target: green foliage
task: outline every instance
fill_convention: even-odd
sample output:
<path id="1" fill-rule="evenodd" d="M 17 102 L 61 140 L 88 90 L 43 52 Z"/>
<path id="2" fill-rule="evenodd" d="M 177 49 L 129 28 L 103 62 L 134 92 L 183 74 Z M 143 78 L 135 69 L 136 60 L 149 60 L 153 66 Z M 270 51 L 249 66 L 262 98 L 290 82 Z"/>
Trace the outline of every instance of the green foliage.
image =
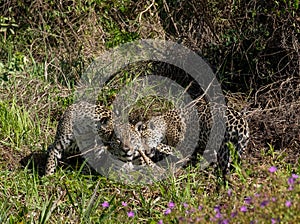
<path id="1" fill-rule="evenodd" d="M 132 32 L 128 31 L 121 26 L 112 14 L 112 11 L 116 11 L 115 10 L 119 11 L 120 16 L 127 18 L 123 21 L 123 25 L 127 24 L 131 22 L 129 18 L 128 19 L 128 14 L 130 14 L 130 1 L 125 0 L 127 1 L 121 0 L 123 1 L 106 1 L 104 4 L 104 12 L 100 20 L 101 23 L 108 36 L 105 45 L 108 48 L 114 47 L 124 43 L 133 41 L 139 38 L 139 34 L 136 32 Z"/>
<path id="2" fill-rule="evenodd" d="M 245 172 L 242 171 L 244 170 L 243 168 L 237 152 L 237 151 L 234 146 L 231 142 L 227 142 L 230 153 L 230 160 L 232 164 L 233 169 L 234 167 L 234 172 L 238 175 L 240 180 L 245 183 L 247 182 L 246 175 L 245 177 Z"/>
<path id="3" fill-rule="evenodd" d="M 117 27 L 115 27 L 112 23 L 112 27 L 110 29 L 109 34 L 111 35 L 110 40 L 108 40 L 105 44 L 105 46 L 109 48 L 117 46 L 124 43 L 133 41 L 137 39 L 138 39 L 139 35 L 138 34 L 133 32 L 134 33 L 129 33 L 122 31 Z"/>
<path id="4" fill-rule="evenodd" d="M 14 19 L 15 18 L 0 16 L 0 33 L 3 33 L 3 39 L 0 41 L 4 41 L 5 43 L 7 35 L 14 35 L 15 33 L 15 31 L 14 31 L 18 26 L 18 25 Z"/>
<path id="5" fill-rule="evenodd" d="M 230 175 L 228 188 L 216 189 L 217 180 L 211 176 L 206 176 L 196 168 L 188 168 L 179 175 L 170 177 L 162 181 L 146 186 L 126 185 L 105 179 L 107 178 L 79 174 L 75 171 L 70 172 L 59 170 L 54 176 L 39 178 L 36 172 L 28 170 L 5 171 L 1 171 L 1 186 L 3 190 L 0 196 L 0 217 L 1 223 L 30 222 L 40 223 L 55 222 L 62 219 L 64 222 L 89 223 L 139 223 L 143 222 L 156 223 L 162 219 L 164 223 L 177 222 L 209 222 L 216 223 L 226 219 L 232 222 L 239 222 L 248 223 L 254 219 L 258 222 L 270 223 L 272 219 L 282 222 L 295 223 L 300 219 L 298 212 L 300 200 L 299 196 L 300 188 L 298 176 L 291 173 L 286 166 L 278 166 L 275 172 L 268 169 L 274 161 L 270 157 L 266 157 L 264 162 L 251 165 L 245 164 L 246 168 L 251 170 L 255 174 L 260 176 L 247 177 L 247 185 L 234 173 Z M 134 217 L 129 217 L 128 212 L 133 212 Z M 241 210 L 246 207 L 246 211 Z"/>
<path id="6" fill-rule="evenodd" d="M 126 0 L 120 1 L 98 0 L 92 1 L 81 0 L 72 2 L 63 2 L 55 0 L 48 0 L 41 2 L 35 1 L 30 4 L 23 2 L 12 1 L 5 5 L 3 16 L 0 17 L 0 32 L 5 33 L 4 38 L 0 39 L 0 45 L 4 45 L 0 51 L 1 61 L 10 63 L 10 59 L 6 57 L 9 53 L 14 55 L 18 52 L 26 57 L 32 56 L 37 63 L 43 63 L 49 75 L 48 77 L 50 81 L 58 81 L 61 83 L 74 85 L 81 75 L 89 62 L 96 56 L 104 50 L 104 47 L 113 47 L 139 38 L 138 32 L 130 30 L 128 25 L 124 27 L 124 23 L 130 25 L 135 18 L 128 17 L 132 10 L 131 2 Z M 11 49 L 7 49 L 6 45 L 11 46 Z"/>
<path id="7" fill-rule="evenodd" d="M 35 142 L 35 140 L 40 134 L 40 130 L 35 122 L 31 118 L 29 112 L 24 110 L 23 108 L 16 104 L 15 99 L 10 102 L 6 101 L 0 101 L 0 129 L 1 127 L 0 139 L 5 139 L 5 141 L 2 140 L 1 142 L 10 145 L 11 147 L 18 148 L 25 144 L 30 144 L 31 142 Z"/>
<path id="8" fill-rule="evenodd" d="M 165 33 L 159 33 L 159 38 L 182 39 L 187 46 L 200 52 L 213 65 L 217 68 L 219 79 L 231 90 L 250 90 L 283 77 L 295 75 L 300 65 L 297 59 L 297 35 L 300 31 L 298 19 L 299 15 L 299 0 L 290 0 L 254 1 L 233 1 L 235 2 L 206 0 L 201 2 L 194 0 L 190 2 L 180 1 L 156 1 L 141 18 L 141 14 L 149 5 L 142 1 L 133 2 L 128 0 L 102 0 L 63 2 L 55 0 L 35 1 L 31 4 L 14 0 L 6 4 L 3 8 L 3 14 L 0 18 L 0 32 L 4 34 L 0 42 L 0 53 L 1 61 L 7 62 L 7 45 L 11 47 L 12 56 L 18 52 L 27 57 L 28 48 L 35 62 L 44 64 L 50 81 L 73 86 L 80 77 L 84 70 L 91 60 L 103 52 L 105 48 L 109 48 L 141 38 L 153 37 L 152 33 L 158 26 L 162 25 Z M 149 21 L 150 25 L 146 30 L 143 26 L 144 21 Z M 151 22 L 154 17 L 158 17 L 157 24 Z M 2 62 L 0 68 L 7 64 Z M 195 31 L 200 34 L 195 36 Z"/>
<path id="9" fill-rule="evenodd" d="M 8 79 L 6 78 L 10 75 L 16 75 L 21 73 L 25 71 L 25 68 L 28 64 L 28 60 L 24 54 L 20 52 L 16 52 L 12 55 L 9 55 L 8 60 L 6 64 L 2 64 L 4 63 L 0 62 L 0 74 L 2 79 Z"/>
<path id="10" fill-rule="evenodd" d="M 219 180 L 212 170 L 199 171 L 200 167 L 188 167 L 160 182 L 144 186 L 128 185 L 112 181 L 100 176 L 82 175 L 78 170 L 61 169 L 53 177 L 40 177 L 35 165 L 31 166 L 32 161 L 44 164 L 42 160 L 31 160 L 27 166 L 19 168 L 19 161 L 30 153 L 42 152 L 53 139 L 57 121 L 63 110 L 74 101 L 70 92 L 91 60 L 108 48 L 140 38 L 154 37 L 153 31 L 162 26 L 163 32 L 159 33 L 158 38 L 183 39 L 184 44 L 202 53 L 219 71 L 219 78 L 234 90 L 254 89 L 265 83 L 273 82 L 278 77 L 294 76 L 299 70 L 298 46 L 295 38 L 300 33 L 299 22 L 299 0 L 245 1 L 195 1 L 155 1 L 151 9 L 139 16 L 150 4 L 144 1 L 114 0 L 92 0 L 60 1 L 56 0 L 36 1 L 25 1 L 11 0 L 1 7 L 2 13 L 0 17 L 0 100 L 0 223 L 157 223 L 160 219 L 166 223 L 219 222 L 218 214 L 232 222 L 250 223 L 254 216 L 257 222 L 266 223 L 279 220 L 285 223 L 299 223 L 300 194 L 299 179 L 291 178 L 293 173 L 300 173 L 299 163 L 287 163 L 287 153 L 269 145 L 269 149 L 260 153 L 261 159 L 249 157 L 241 165 L 237 159 L 233 146 L 229 143 L 234 167 L 225 185 L 221 185 Z M 151 68 L 145 64 L 136 69 L 125 71 L 119 81 L 125 85 L 131 82 L 137 75 L 147 73 Z M 147 102 L 156 100 L 166 108 L 172 107 L 168 101 L 162 101 L 158 98 L 149 96 L 135 99 L 138 109 L 147 111 Z M 113 101 L 121 87 L 112 80 L 111 85 L 101 97 Z M 270 166 L 276 166 L 278 171 L 270 173 Z M 249 205 L 244 201 L 247 197 L 254 198 Z M 242 206 L 247 206 L 248 211 L 241 211 Z M 108 203 L 109 207 L 103 206 L 104 201 Z M 129 217 L 129 212 L 133 212 L 134 217 Z M 236 216 L 232 218 L 232 212 L 237 212 Z M 170 202 L 175 204 L 171 209 Z"/>

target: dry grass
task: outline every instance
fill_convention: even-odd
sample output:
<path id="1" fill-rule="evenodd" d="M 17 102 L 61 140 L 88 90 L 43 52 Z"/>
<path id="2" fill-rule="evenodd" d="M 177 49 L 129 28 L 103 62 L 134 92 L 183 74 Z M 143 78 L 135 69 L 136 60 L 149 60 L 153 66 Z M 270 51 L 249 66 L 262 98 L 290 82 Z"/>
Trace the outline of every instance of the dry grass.
<path id="1" fill-rule="evenodd" d="M 289 155 L 288 161 L 294 163 L 298 163 L 300 140 L 300 102 L 299 98 L 300 88 L 300 78 L 288 78 L 288 79 L 276 82 L 266 86 L 257 91 L 255 95 L 251 100 L 252 104 L 248 115 L 251 131 L 251 148 L 259 150 L 269 148 L 268 144 L 272 145 L 276 150 L 280 150 Z"/>

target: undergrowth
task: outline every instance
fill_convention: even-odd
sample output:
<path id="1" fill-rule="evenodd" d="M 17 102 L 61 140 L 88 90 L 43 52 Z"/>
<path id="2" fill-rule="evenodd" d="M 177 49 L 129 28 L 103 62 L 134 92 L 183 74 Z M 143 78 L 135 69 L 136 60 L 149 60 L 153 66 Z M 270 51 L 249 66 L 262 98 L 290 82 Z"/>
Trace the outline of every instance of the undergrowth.
<path id="1" fill-rule="evenodd" d="M 1 170 L 1 180 L 0 206 L 1 210 L 0 217 L 1 222 L 14 223 L 18 222 L 29 223 L 58 223 L 144 223 L 168 223 L 172 222 L 181 223 L 209 222 L 214 223 L 247 223 L 251 222 L 266 223 L 294 223 L 300 220 L 298 212 L 300 208 L 299 197 L 300 188 L 299 167 L 295 171 L 291 171 L 289 166 L 274 166 L 275 161 L 266 156 L 264 163 L 249 165 L 244 161 L 244 177 L 246 182 L 241 180 L 239 175 L 232 173 L 228 180 L 228 186 L 217 189 L 217 179 L 213 176 L 206 176 L 196 168 L 188 168 L 177 176 L 173 176 L 148 186 L 126 185 L 112 181 L 100 176 L 83 175 L 75 171 L 59 170 L 54 176 L 40 178 L 35 170 L 26 169 L 11 171 Z"/>
<path id="2" fill-rule="evenodd" d="M 58 1 L 54 0 L 23 2 L 13 0 L 0 5 L 3 13 L 0 17 L 0 201 L 0 223 L 204 223 L 299 223 L 300 198 L 299 121 L 299 42 L 299 1 L 200 1 L 93 1 Z M 175 40 L 204 55 L 215 68 L 223 85 L 235 92 L 232 98 L 243 110 L 245 105 L 250 123 L 251 143 L 241 163 L 236 162 L 224 185 L 210 170 L 200 171 L 198 167 L 189 167 L 159 182 L 147 185 L 132 185 L 115 182 L 99 175 L 83 175 L 78 170 L 61 169 L 51 177 L 44 177 L 40 175 L 44 167 L 46 148 L 53 140 L 57 123 L 61 114 L 74 100 L 72 93 L 82 73 L 93 59 L 107 49 L 140 38 L 155 38 Z M 111 87 L 103 94 L 112 101 L 117 92 L 112 81 Z M 140 110 L 153 99 L 141 98 L 134 101 Z M 239 91 L 244 91 L 251 104 L 244 103 Z M 172 107 L 167 100 L 166 108 Z M 148 64 L 142 73 L 149 70 Z M 134 70 L 134 75 L 140 71 Z"/>

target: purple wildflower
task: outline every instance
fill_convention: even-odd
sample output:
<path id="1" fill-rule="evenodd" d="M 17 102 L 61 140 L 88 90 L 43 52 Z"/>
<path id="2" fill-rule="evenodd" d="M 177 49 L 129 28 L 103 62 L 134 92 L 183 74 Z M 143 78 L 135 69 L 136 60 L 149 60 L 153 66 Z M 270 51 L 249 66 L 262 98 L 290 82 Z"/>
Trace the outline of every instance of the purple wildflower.
<path id="1" fill-rule="evenodd" d="M 183 203 L 183 205 L 186 209 L 188 206 L 188 204 L 187 203 Z"/>
<path id="2" fill-rule="evenodd" d="M 245 203 L 247 204 L 251 204 L 252 200 L 252 198 L 250 197 L 246 197 L 244 200 Z"/>
<path id="3" fill-rule="evenodd" d="M 104 208 L 108 208 L 109 207 L 109 203 L 106 201 L 105 200 L 102 204 L 103 209 Z"/>
<path id="4" fill-rule="evenodd" d="M 240 209 L 241 212 L 247 212 L 247 207 L 246 206 L 242 206 Z"/>
<path id="5" fill-rule="evenodd" d="M 294 188 L 291 184 L 288 189 L 290 191 L 292 191 Z"/>
<path id="6" fill-rule="evenodd" d="M 299 175 L 295 174 L 292 174 L 292 178 L 296 179 L 299 178 Z"/>
<path id="7" fill-rule="evenodd" d="M 215 216 L 215 218 L 219 219 L 222 218 L 222 214 L 218 212 L 217 213 Z"/>
<path id="8" fill-rule="evenodd" d="M 199 205 L 198 208 L 198 209 L 200 212 L 203 208 L 203 206 Z"/>
<path id="9" fill-rule="evenodd" d="M 122 204 L 121 202 L 122 206 L 126 207 L 127 205 L 127 203 L 123 201 L 122 200 Z"/>
<path id="10" fill-rule="evenodd" d="M 277 223 L 277 220 L 273 218 L 271 218 L 271 223 L 273 224 Z"/>
<path id="11" fill-rule="evenodd" d="M 260 197 L 260 194 L 259 193 L 255 193 L 254 196 L 256 197 Z"/>
<path id="12" fill-rule="evenodd" d="M 214 210 L 216 213 L 220 213 L 220 206 L 216 206 L 215 205 Z"/>
<path id="13" fill-rule="evenodd" d="M 159 220 L 157 224 L 163 224 L 163 220 Z"/>
<path id="14" fill-rule="evenodd" d="M 167 208 L 164 213 L 164 215 L 167 215 L 171 213 L 171 209 L 169 208 Z"/>
<path id="15" fill-rule="evenodd" d="M 276 198 L 274 197 L 273 196 L 271 200 L 274 202 L 276 201 Z"/>
<path id="16" fill-rule="evenodd" d="M 221 221 L 220 224 L 229 224 L 229 220 L 227 219 L 225 219 Z"/>
<path id="17" fill-rule="evenodd" d="M 288 183 L 289 185 L 293 185 L 295 183 L 295 179 L 293 177 L 289 177 L 288 179 Z"/>
<path id="18" fill-rule="evenodd" d="M 286 208 L 287 207 L 290 207 L 292 205 L 291 201 L 287 200 L 285 203 Z"/>
<path id="19" fill-rule="evenodd" d="M 237 212 L 232 212 L 231 215 L 232 219 L 233 218 L 237 215 Z"/>
<path id="20" fill-rule="evenodd" d="M 173 209 L 175 207 L 175 203 L 171 201 L 171 202 L 168 203 L 168 207 L 171 209 Z"/>
<path id="21" fill-rule="evenodd" d="M 278 169 L 274 166 L 272 166 L 269 168 L 269 172 L 272 173 L 276 172 L 277 170 Z"/>
<path id="22" fill-rule="evenodd" d="M 127 216 L 132 218 L 133 216 L 134 218 L 134 212 L 133 211 L 129 211 L 128 213 L 127 211 Z"/>
<path id="23" fill-rule="evenodd" d="M 265 207 L 269 202 L 268 200 L 263 200 L 265 201 L 262 201 L 260 205 L 261 207 Z"/>

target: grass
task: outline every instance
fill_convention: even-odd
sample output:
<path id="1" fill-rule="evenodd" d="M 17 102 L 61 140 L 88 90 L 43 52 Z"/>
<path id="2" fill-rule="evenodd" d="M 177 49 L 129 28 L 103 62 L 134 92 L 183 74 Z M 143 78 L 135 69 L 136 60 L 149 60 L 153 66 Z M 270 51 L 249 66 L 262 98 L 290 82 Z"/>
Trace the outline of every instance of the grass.
<path id="1" fill-rule="evenodd" d="M 235 169 L 229 176 L 225 185 L 220 185 L 220 181 L 209 171 L 201 171 L 196 167 L 190 167 L 168 178 L 150 185 L 127 185 L 113 181 L 99 175 L 82 175 L 79 170 L 61 169 L 52 177 L 41 177 L 38 170 L 43 168 L 45 148 L 53 139 L 59 115 L 65 106 L 72 102 L 68 98 L 60 96 L 62 89 L 58 86 L 52 86 L 46 81 L 40 78 L 26 75 L 22 73 L 10 75 L 10 80 L 1 82 L 2 89 L 12 89 L 10 93 L 2 90 L 0 106 L 0 121 L 1 133 L 0 150 L 2 157 L 0 174 L 1 178 L 0 187 L 0 223 L 7 223 L 176 223 L 184 223 L 207 222 L 216 223 L 257 222 L 261 223 L 296 222 L 300 220 L 299 212 L 300 206 L 300 177 L 300 169 L 298 165 L 284 163 L 286 155 L 270 146 L 268 151 L 262 151 L 260 158 L 252 160 L 250 156 L 240 165 L 235 162 Z M 42 154 L 41 159 L 33 155 L 37 153 Z M 39 88 L 35 88 L 31 83 L 39 84 Z M 19 162 L 28 157 L 27 161 Z"/>
<path id="2" fill-rule="evenodd" d="M 216 223 L 234 223 L 238 222 L 247 223 L 252 221 L 262 223 L 288 223 L 300 221 L 298 212 L 300 208 L 300 179 L 296 174 L 292 174 L 286 166 L 279 166 L 275 169 L 270 163 L 271 157 L 266 157 L 267 162 L 263 164 L 255 164 L 251 166 L 246 163 L 244 167 L 246 183 L 240 179 L 238 174 L 232 173 L 228 180 L 228 188 L 223 187 L 216 192 L 217 180 L 213 175 L 206 178 L 195 168 L 184 170 L 179 176 L 174 176 L 149 186 L 125 185 L 112 181 L 100 176 L 82 175 L 78 171 L 60 170 L 52 177 L 39 177 L 36 171 L 25 168 L 12 171 L 1 169 L 0 217 L 1 223 L 46 223 L 46 221 L 53 223 L 156 223 L 161 222 L 168 223 L 172 222 L 179 223 L 209 222 Z"/>
<path id="3" fill-rule="evenodd" d="M 58 170 L 52 177 L 44 177 L 40 175 L 45 163 L 45 151 L 47 147 L 53 140 L 58 119 L 63 110 L 72 102 L 72 84 L 67 74 L 65 78 L 63 69 L 56 69 L 55 64 L 42 57 L 43 64 L 35 61 L 33 56 L 28 57 L 23 53 L 19 52 L 15 53 L 14 44 L 8 37 L 6 42 L 1 43 L 8 53 L 7 60 L 0 62 L 0 223 L 187 223 L 300 223 L 300 195 L 300 168 L 299 163 L 286 163 L 288 156 L 286 149 L 279 149 L 270 144 L 268 150 L 253 147 L 251 150 L 262 151 L 255 156 L 248 151 L 242 164 L 234 163 L 234 170 L 228 175 L 226 183 L 222 185 L 219 179 L 213 175 L 212 170 L 201 171 L 196 167 L 189 167 L 159 182 L 148 185 L 132 185 L 119 183 L 98 175 L 83 175 L 77 170 L 63 168 Z M 136 31 L 123 31 L 110 16 L 102 17 L 102 22 L 108 24 L 104 38 L 108 47 L 138 38 Z M 142 98 L 134 102 L 138 107 L 147 102 L 147 98 Z M 48 77 L 52 67 L 55 72 L 59 71 L 59 77 Z M 68 88 L 56 83 L 61 77 Z M 115 95 L 114 89 L 108 89 L 109 93 L 113 99 Z M 81 24 L 91 24 L 91 33 L 94 29 L 94 23 L 86 23 Z M 92 48 L 87 44 L 85 50 L 88 51 Z M 26 46 L 21 40 L 18 45 Z M 36 49 L 49 49 L 46 47 L 39 47 Z M 166 108 L 171 106 L 167 100 Z M 92 40 L 88 34 L 86 40 Z M 55 20 L 48 20 L 53 22 L 56 28 Z M 93 42 L 90 44 L 97 50 Z M 68 60 L 66 66 L 71 66 Z M 46 13 L 48 10 L 39 10 Z"/>
<path id="4" fill-rule="evenodd" d="M 300 177 L 300 169 L 299 165 L 285 163 L 285 153 L 274 149 L 270 144 L 269 151 L 262 151 L 260 159 L 253 159 L 249 157 L 243 161 L 242 166 L 235 162 L 235 170 L 229 175 L 225 186 L 221 185 L 218 179 L 209 171 L 201 171 L 196 167 L 190 167 L 171 177 L 147 186 L 127 185 L 95 175 L 83 175 L 77 170 L 61 169 L 52 177 L 43 177 L 39 175 L 39 168 L 43 167 L 44 160 L 31 157 L 35 152 L 44 155 L 46 147 L 53 139 L 59 112 L 53 113 L 53 109 L 61 111 L 68 98 L 61 97 L 57 94 L 59 87 L 49 87 L 49 83 L 33 77 L 19 76 L 15 75 L 15 78 L 22 79 L 23 84 L 33 82 L 39 83 L 41 88 L 35 89 L 34 85 L 29 85 L 20 92 L 15 92 L 0 102 L 0 118 L 1 134 L 0 151 L 2 155 L 0 175 L 0 223 L 7 223 L 174 223 L 192 223 L 199 222 L 222 223 L 247 223 L 251 222 L 266 223 L 290 223 L 300 221 L 299 211 L 300 207 Z M 17 85 L 14 78 L 14 82 L 2 81 L 2 87 L 9 88 Z M 26 155 L 29 159 L 22 166 L 20 162 Z M 45 91 L 51 94 L 43 98 Z M 36 104 L 32 103 L 31 98 L 40 100 L 35 100 Z M 47 101 L 46 108 L 40 107 Z M 30 93 L 30 97 L 24 97 Z"/>
<path id="5" fill-rule="evenodd" d="M 20 146 L 32 142 L 41 134 L 41 130 L 39 129 L 39 125 L 34 123 L 34 122 L 30 117 L 29 111 L 25 111 L 22 107 L 18 106 L 15 99 L 12 99 L 11 103 L 7 102 L 1 102 L 0 105 L 1 110 L 0 111 L 0 123 L 2 130 L 1 136 L 3 139 L 2 143 L 10 146 L 20 151 Z"/>

